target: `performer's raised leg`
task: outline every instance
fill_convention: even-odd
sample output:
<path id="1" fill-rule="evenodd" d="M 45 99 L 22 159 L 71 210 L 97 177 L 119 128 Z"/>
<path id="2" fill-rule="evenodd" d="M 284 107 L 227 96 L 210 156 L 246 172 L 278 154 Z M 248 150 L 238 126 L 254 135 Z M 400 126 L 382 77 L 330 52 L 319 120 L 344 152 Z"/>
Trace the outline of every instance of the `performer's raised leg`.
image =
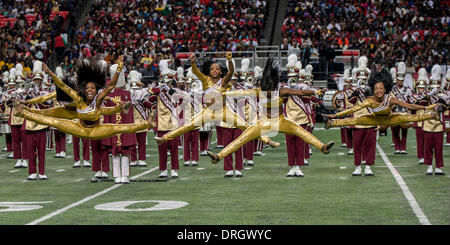
<path id="1" fill-rule="evenodd" d="M 306 130 L 305 129 L 294 122 L 290 120 L 280 116 L 279 121 L 279 132 L 299 136 L 305 143 L 313 145 L 324 153 L 327 154 L 329 153 L 329 149 L 333 146 L 334 142 L 332 141 L 326 144 L 323 143 L 313 135 Z"/>

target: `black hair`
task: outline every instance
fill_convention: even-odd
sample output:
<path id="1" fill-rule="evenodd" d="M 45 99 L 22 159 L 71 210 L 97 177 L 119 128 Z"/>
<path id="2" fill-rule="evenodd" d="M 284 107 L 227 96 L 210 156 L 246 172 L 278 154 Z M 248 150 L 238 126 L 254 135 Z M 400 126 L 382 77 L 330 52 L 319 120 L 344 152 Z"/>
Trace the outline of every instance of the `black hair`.
<path id="1" fill-rule="evenodd" d="M 270 57 L 267 61 L 261 78 L 259 82 L 260 82 L 260 84 L 261 90 L 266 91 L 272 91 L 276 89 L 279 83 L 280 77 L 280 70 L 278 61 L 276 60 L 272 57 Z"/>
<path id="2" fill-rule="evenodd" d="M 57 101 L 72 102 L 73 100 L 71 97 L 60 88 L 57 85 L 56 87 L 56 97 Z M 68 76 L 65 76 L 62 80 L 63 82 L 71 88 L 74 89 L 75 87 L 75 81 Z"/>
<path id="3" fill-rule="evenodd" d="M 77 76 L 77 80 L 75 88 L 80 96 L 86 99 L 84 92 L 87 83 L 91 81 L 95 85 L 97 92 L 101 89 L 106 86 L 107 71 L 103 68 L 99 59 L 95 58 L 89 58 L 85 59 L 81 59 L 77 64 L 76 70 Z"/>
<path id="4" fill-rule="evenodd" d="M 389 71 L 385 68 L 381 69 L 383 70 L 377 71 L 373 70 L 372 69 L 371 74 L 368 80 L 368 84 L 370 87 L 372 91 L 373 94 L 374 90 L 374 87 L 376 83 L 381 82 L 384 84 L 384 87 L 386 91 L 385 94 L 389 94 L 393 86 L 393 82 L 392 77 Z"/>
<path id="5" fill-rule="evenodd" d="M 206 75 L 209 76 L 210 74 L 210 69 L 213 64 L 218 64 L 220 68 L 221 72 L 221 78 L 223 78 L 226 74 L 228 71 L 229 70 L 225 66 L 213 61 L 214 60 L 208 59 L 204 61 L 201 68 L 201 72 Z"/>

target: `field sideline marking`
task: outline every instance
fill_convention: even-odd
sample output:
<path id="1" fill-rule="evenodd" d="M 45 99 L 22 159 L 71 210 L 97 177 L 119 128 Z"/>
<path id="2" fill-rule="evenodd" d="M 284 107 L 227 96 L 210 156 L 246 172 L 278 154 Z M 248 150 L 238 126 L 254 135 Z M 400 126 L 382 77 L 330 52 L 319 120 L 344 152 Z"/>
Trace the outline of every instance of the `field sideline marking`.
<path id="1" fill-rule="evenodd" d="M 115 189 L 123 185 L 121 184 L 114 184 L 114 185 L 108 188 L 93 195 L 87 197 L 77 202 L 71 204 L 65 207 L 55 211 L 49 214 L 31 222 L 25 225 L 35 225 L 53 217 L 62 213 L 72 208 L 82 204 L 95 198 Z M 132 180 L 140 177 L 156 170 L 160 168 L 159 167 L 155 167 L 151 169 L 139 174 L 134 176 L 131 178 Z"/>
<path id="2" fill-rule="evenodd" d="M 400 187 L 407 200 L 416 216 L 419 220 L 419 222 L 423 225 L 431 225 L 430 221 L 428 219 L 422 210 L 411 192 L 402 177 L 393 165 L 391 161 L 388 158 L 378 143 L 377 144 L 376 146 L 381 156 L 394 177 L 397 183 Z"/>

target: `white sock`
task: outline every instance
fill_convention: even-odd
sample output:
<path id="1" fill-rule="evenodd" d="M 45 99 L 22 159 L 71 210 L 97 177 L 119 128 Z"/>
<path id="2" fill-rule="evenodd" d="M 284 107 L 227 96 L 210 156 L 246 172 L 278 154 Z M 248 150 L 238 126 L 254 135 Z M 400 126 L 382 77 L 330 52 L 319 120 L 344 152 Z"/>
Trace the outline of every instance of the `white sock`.
<path id="1" fill-rule="evenodd" d="M 121 161 L 120 156 L 112 156 L 113 172 L 113 177 L 116 178 L 121 176 L 120 171 L 120 166 L 121 164 L 120 159 Z"/>
<path id="2" fill-rule="evenodd" d="M 126 155 L 122 155 L 121 160 L 121 177 L 128 177 L 129 175 L 129 161 L 130 161 L 128 156 Z"/>

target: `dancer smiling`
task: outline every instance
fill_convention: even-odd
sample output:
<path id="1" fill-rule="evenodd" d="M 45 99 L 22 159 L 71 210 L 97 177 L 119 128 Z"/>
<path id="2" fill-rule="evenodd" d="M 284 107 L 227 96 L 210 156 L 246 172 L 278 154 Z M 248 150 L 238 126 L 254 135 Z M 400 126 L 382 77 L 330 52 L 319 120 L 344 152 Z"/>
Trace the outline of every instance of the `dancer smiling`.
<path id="1" fill-rule="evenodd" d="M 401 125 L 410 122 L 416 122 L 434 119 L 439 120 L 442 107 L 435 104 L 429 106 L 425 106 L 403 102 L 394 98 L 389 94 L 392 87 L 393 87 L 391 74 L 386 70 L 374 71 L 369 78 L 369 85 L 373 92 L 373 96 L 369 97 L 362 103 L 355 106 L 350 109 L 334 114 L 325 115 L 325 128 L 356 125 L 360 125 L 375 126 L 379 125 L 390 126 Z M 392 113 L 392 107 L 396 105 L 413 110 L 421 110 L 419 109 L 431 110 L 437 107 L 435 112 L 429 112 L 421 115 L 417 115 L 398 113 Z M 370 109 L 370 113 L 360 116 L 351 118 L 339 119 L 328 119 L 349 115 L 356 111 L 362 110 L 366 108 Z"/>
<path id="2" fill-rule="evenodd" d="M 227 53 L 226 56 L 228 63 L 229 70 L 222 79 L 223 71 L 218 63 L 211 64 L 209 69 L 210 77 L 200 72 L 196 64 L 195 65 L 196 58 L 195 54 L 191 55 L 190 59 L 192 71 L 202 83 L 205 95 L 210 101 L 205 108 L 195 115 L 189 123 L 177 128 L 178 129 L 173 130 L 161 137 L 155 137 L 156 141 L 160 144 L 176 138 L 177 137 L 204 125 L 204 123 L 222 121 L 228 123 L 242 130 L 246 130 L 250 125 L 243 119 L 227 107 L 225 102 L 226 98 L 228 85 L 234 71 L 234 67 L 231 53 Z M 261 136 L 261 140 L 265 143 L 267 143 L 272 147 L 279 147 L 279 142 L 273 142 L 268 136 Z"/>
<path id="3" fill-rule="evenodd" d="M 102 90 L 106 83 L 106 72 L 98 61 L 94 59 L 84 59 L 78 64 L 77 71 L 78 78 L 75 86 L 77 90 L 71 88 L 61 80 L 43 64 L 43 69 L 46 73 L 50 74 L 57 86 L 63 90 L 66 94 L 72 98 L 76 108 L 77 116 L 80 120 L 76 122 L 69 120 L 41 115 L 24 110 L 22 105 L 18 103 L 15 104 L 17 111 L 16 115 L 37 123 L 54 127 L 63 132 L 68 133 L 80 138 L 99 139 L 108 137 L 122 133 L 130 133 L 147 128 L 150 124 L 147 121 L 139 123 L 117 125 L 113 124 L 100 124 L 100 117 L 102 112 L 101 105 L 106 96 L 116 85 L 118 79 L 114 79 Z M 119 64 L 116 74 L 122 70 L 123 64 L 119 57 Z M 115 75 L 114 78 L 118 77 Z"/>

